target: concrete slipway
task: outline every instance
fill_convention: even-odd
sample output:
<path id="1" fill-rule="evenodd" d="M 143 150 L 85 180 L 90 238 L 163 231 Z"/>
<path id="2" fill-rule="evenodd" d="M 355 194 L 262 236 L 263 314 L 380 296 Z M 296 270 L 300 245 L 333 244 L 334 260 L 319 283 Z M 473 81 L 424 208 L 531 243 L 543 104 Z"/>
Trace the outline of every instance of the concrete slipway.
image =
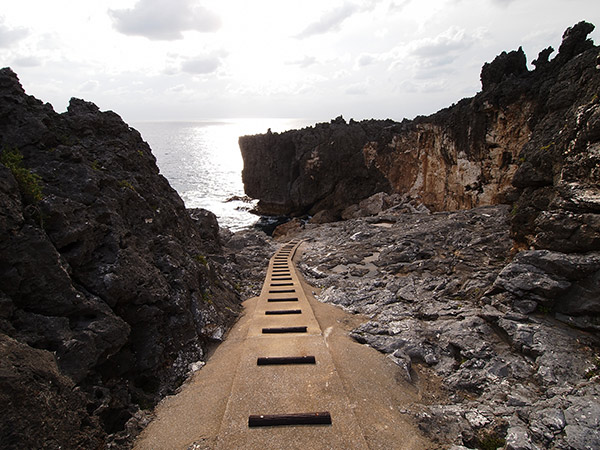
<path id="1" fill-rule="evenodd" d="M 293 241 L 283 246 L 271 259 L 261 295 L 246 301 L 244 314 L 202 369 L 196 372 L 177 394 L 162 401 L 155 411 L 155 418 L 135 442 L 135 450 L 179 449 L 184 450 L 224 449 L 407 449 L 422 450 L 437 447 L 426 439 L 407 415 L 400 413 L 405 406 L 419 400 L 416 388 L 404 381 L 397 366 L 375 350 L 352 341 L 346 334 L 366 318 L 348 314 L 335 307 L 319 303 L 312 294 L 312 288 L 304 282 L 294 265 L 302 244 Z M 316 412 L 329 412 L 332 424 L 267 426 L 249 427 L 249 416 L 307 413 L 309 417 Z M 257 365 L 257 359 L 267 357 L 301 357 L 314 356 L 315 364 L 291 364 Z"/>

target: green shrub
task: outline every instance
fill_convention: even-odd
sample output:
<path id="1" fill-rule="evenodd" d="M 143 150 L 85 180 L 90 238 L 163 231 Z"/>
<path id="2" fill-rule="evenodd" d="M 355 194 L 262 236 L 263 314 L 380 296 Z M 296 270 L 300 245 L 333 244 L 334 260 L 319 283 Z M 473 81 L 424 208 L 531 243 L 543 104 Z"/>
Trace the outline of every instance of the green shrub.
<path id="1" fill-rule="evenodd" d="M 591 379 L 599 375 L 600 375 L 600 357 L 595 356 L 593 363 L 593 366 L 586 370 L 585 374 L 585 378 L 587 379 Z"/>
<path id="2" fill-rule="evenodd" d="M 11 150 L 5 147 L 0 155 L 0 162 L 6 166 L 12 173 L 18 184 L 20 192 L 23 197 L 25 202 L 30 204 L 39 202 L 43 198 L 42 185 L 42 181 L 41 177 L 23 166 L 23 156 L 18 149 Z"/>
<path id="3" fill-rule="evenodd" d="M 212 297 L 209 291 L 202 291 L 202 302 L 206 304 L 212 305 L 213 303 Z"/>

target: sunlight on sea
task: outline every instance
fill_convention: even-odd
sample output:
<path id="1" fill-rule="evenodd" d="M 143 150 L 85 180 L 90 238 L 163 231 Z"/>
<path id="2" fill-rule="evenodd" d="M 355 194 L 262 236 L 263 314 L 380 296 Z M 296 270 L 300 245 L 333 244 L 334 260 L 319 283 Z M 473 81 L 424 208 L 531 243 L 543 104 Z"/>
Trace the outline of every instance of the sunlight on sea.
<path id="1" fill-rule="evenodd" d="M 183 199 L 187 208 L 204 208 L 216 213 L 220 226 L 235 231 L 250 227 L 257 221 L 258 217 L 248 212 L 256 203 L 239 200 L 226 201 L 234 197 L 245 197 L 241 176 L 243 162 L 237 140 L 241 135 L 264 133 L 270 128 L 274 133 L 314 125 L 314 121 L 299 119 L 278 119 L 223 119 L 188 122 L 138 122 L 131 125 L 142 134 L 143 139 L 148 142 L 156 158 L 161 174 L 165 176 Z"/>

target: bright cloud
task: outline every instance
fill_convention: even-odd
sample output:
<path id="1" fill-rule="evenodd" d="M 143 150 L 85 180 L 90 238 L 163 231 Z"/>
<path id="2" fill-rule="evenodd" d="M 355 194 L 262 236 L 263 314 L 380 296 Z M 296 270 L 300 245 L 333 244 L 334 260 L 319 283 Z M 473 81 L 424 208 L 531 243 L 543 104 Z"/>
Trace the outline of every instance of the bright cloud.
<path id="1" fill-rule="evenodd" d="M 181 68 L 183 71 L 192 74 L 208 74 L 216 71 L 220 64 L 220 57 L 213 55 L 205 55 L 201 56 L 198 56 L 187 60 L 182 63 Z"/>
<path id="2" fill-rule="evenodd" d="M 329 11 L 324 14 L 316 21 L 307 26 L 298 36 L 300 38 L 305 38 L 338 30 L 343 22 L 359 10 L 359 8 L 355 3 L 346 2 L 337 8 L 336 8 Z"/>
<path id="3" fill-rule="evenodd" d="M 313 56 L 306 56 L 303 58 L 298 60 L 290 61 L 286 62 L 286 64 L 291 65 L 296 65 L 302 68 L 306 68 L 313 65 L 317 63 L 317 59 Z"/>
<path id="4" fill-rule="evenodd" d="M 439 58 L 458 51 L 463 51 L 469 48 L 475 41 L 474 37 L 468 34 L 465 30 L 455 26 L 453 26 L 436 36 L 431 38 L 420 39 L 413 41 L 411 45 L 413 54 L 420 57 L 429 58 Z"/>
<path id="5" fill-rule="evenodd" d="M 14 59 L 12 63 L 17 67 L 36 67 L 42 65 L 42 61 L 41 58 L 33 56 L 26 56 L 22 57 L 18 57 Z"/>
<path id="6" fill-rule="evenodd" d="M 219 29 L 221 23 L 219 17 L 193 0 L 140 0 L 132 9 L 108 10 L 110 15 L 117 30 L 126 35 L 142 36 L 152 40 L 176 40 L 183 39 L 183 31 L 213 32 Z"/>
<path id="7" fill-rule="evenodd" d="M 0 16 L 0 48 L 7 48 L 22 39 L 26 37 L 29 33 L 28 29 L 21 27 L 10 27 L 4 23 L 4 18 Z"/>
<path id="8" fill-rule="evenodd" d="M 558 50 L 564 30 L 583 19 L 600 26 L 600 2 L 579 0 L 549 0 L 304 0 L 300 3 L 277 0 L 103 0 L 86 1 L 60 0 L 4 1 L 0 19 L 0 59 L 16 71 L 27 92 L 63 111 L 71 96 L 79 96 L 122 115 L 125 120 L 188 120 L 225 117 L 298 117 L 326 120 L 342 115 L 347 118 L 393 118 L 399 120 L 419 114 L 429 114 L 478 92 L 481 66 L 501 52 L 523 47 L 529 61 L 550 44 Z M 598 43 L 600 30 L 590 36 Z"/>

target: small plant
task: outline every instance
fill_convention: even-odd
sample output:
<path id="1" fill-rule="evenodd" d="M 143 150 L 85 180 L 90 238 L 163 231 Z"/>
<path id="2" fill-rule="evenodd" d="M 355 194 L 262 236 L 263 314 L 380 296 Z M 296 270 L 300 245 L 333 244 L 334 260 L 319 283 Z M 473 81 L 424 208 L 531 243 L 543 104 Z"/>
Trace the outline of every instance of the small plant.
<path id="1" fill-rule="evenodd" d="M 496 450 L 499 448 L 503 448 L 506 442 L 505 439 L 498 437 L 495 433 L 491 432 L 492 433 L 482 434 L 479 439 L 479 443 L 478 448 L 481 450 Z"/>
<path id="2" fill-rule="evenodd" d="M 548 315 L 552 313 L 552 308 L 548 306 L 542 305 L 541 304 L 538 308 L 539 312 L 545 315 Z"/>
<path id="3" fill-rule="evenodd" d="M 208 262 L 205 256 L 201 254 L 197 254 L 194 258 L 196 261 L 207 267 L 208 266 Z"/>
<path id="4" fill-rule="evenodd" d="M 97 161 L 99 160 L 93 160 L 91 164 L 91 168 L 96 171 L 102 170 L 99 162 Z"/>
<path id="5" fill-rule="evenodd" d="M 60 144 L 67 146 L 72 146 L 76 144 L 77 143 L 76 139 L 72 136 L 64 134 L 60 134 L 56 136 Z"/>
<path id="6" fill-rule="evenodd" d="M 125 188 L 129 189 L 134 192 L 136 192 L 135 188 L 134 187 L 129 181 L 125 180 L 121 180 L 119 183 L 119 185 L 121 188 Z"/>
<path id="7" fill-rule="evenodd" d="M 544 151 L 548 150 L 555 145 L 555 142 L 553 141 L 547 145 L 541 147 L 540 150 Z"/>
<path id="8" fill-rule="evenodd" d="M 0 162 L 6 166 L 11 171 L 19 186 L 19 189 L 26 203 L 30 204 L 39 202 L 43 198 L 42 185 L 42 180 L 40 176 L 32 172 L 28 169 L 24 167 L 22 162 L 23 156 L 18 149 L 10 150 L 5 147 L 0 155 Z"/>
<path id="9" fill-rule="evenodd" d="M 212 298 L 209 292 L 207 291 L 203 291 L 202 294 L 202 302 L 207 304 L 212 305 L 213 303 Z"/>

